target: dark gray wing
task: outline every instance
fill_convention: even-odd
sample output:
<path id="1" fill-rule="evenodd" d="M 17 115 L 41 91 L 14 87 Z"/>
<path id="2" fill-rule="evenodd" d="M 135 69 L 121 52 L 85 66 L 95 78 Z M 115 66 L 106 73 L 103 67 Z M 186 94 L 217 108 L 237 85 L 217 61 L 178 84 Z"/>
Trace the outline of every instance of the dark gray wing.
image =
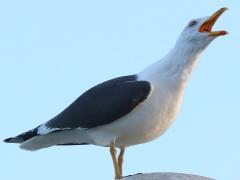
<path id="1" fill-rule="evenodd" d="M 137 81 L 137 75 L 131 75 L 117 78 L 104 82 L 92 88 L 84 93 L 62 112 L 54 118 L 46 123 L 46 126 L 50 128 L 58 128 L 62 129 L 67 128 L 92 128 L 103 125 L 108 124 L 116 120 L 130 112 L 132 110 L 140 103 L 146 99 L 149 94 L 151 90 L 151 86 L 149 82 L 145 81 Z"/>

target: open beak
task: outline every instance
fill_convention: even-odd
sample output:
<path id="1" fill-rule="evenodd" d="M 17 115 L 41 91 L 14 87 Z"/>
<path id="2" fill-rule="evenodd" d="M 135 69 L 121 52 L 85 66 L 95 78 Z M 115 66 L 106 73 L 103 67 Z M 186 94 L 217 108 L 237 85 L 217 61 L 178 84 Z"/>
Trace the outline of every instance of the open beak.
<path id="1" fill-rule="evenodd" d="M 201 25 L 199 29 L 199 32 L 205 33 L 209 33 L 209 36 L 219 36 L 228 34 L 228 32 L 223 30 L 219 31 L 212 31 L 212 29 L 214 25 L 220 16 L 227 10 L 229 9 L 226 8 L 222 8 L 220 9 L 216 12 Z"/>

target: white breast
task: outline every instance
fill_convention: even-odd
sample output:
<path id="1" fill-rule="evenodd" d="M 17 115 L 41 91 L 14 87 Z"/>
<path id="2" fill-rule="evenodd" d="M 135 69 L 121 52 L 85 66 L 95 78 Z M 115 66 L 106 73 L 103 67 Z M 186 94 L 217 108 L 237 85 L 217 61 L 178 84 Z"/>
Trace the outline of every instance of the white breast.
<path id="1" fill-rule="evenodd" d="M 160 86 L 161 85 L 157 84 L 153 84 L 153 90 L 151 94 L 146 101 L 142 103 L 131 112 L 128 116 L 123 119 L 126 123 L 125 124 L 126 132 L 117 139 L 117 143 L 125 145 L 131 145 L 143 143 L 150 141 L 158 137 L 165 132 L 168 127 L 172 124 L 175 119 L 177 114 L 179 111 L 183 96 L 183 90 L 179 89 L 175 89 L 170 87 L 164 86 L 164 88 Z"/>

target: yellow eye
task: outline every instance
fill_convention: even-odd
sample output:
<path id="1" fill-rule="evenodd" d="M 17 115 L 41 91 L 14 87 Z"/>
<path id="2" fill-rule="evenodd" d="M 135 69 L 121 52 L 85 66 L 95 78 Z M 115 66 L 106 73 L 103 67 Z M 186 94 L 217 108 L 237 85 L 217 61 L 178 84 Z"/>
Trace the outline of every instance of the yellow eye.
<path id="1" fill-rule="evenodd" d="M 189 27 L 192 27 L 196 25 L 198 23 L 195 21 L 191 21 L 189 25 Z"/>

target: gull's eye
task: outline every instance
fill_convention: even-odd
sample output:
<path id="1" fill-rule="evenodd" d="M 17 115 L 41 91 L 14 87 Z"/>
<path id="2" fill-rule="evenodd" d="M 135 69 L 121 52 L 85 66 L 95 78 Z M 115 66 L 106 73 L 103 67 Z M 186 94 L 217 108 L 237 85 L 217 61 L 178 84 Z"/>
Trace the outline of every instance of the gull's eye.
<path id="1" fill-rule="evenodd" d="M 189 27 L 192 27 L 196 25 L 198 23 L 194 20 L 190 22 Z"/>

